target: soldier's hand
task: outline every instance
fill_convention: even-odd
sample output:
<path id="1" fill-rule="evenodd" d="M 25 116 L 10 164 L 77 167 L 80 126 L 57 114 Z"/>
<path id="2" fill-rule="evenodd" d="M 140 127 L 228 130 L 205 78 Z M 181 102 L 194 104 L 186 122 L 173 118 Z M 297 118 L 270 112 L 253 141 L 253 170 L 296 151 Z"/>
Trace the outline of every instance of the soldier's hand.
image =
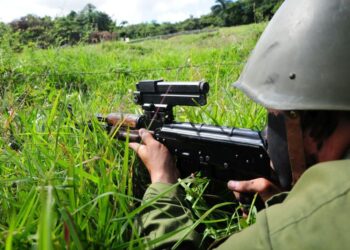
<path id="1" fill-rule="evenodd" d="M 245 193 L 254 193 L 252 194 L 258 193 L 261 198 L 264 202 L 270 198 L 274 195 L 281 192 L 281 189 L 277 186 L 268 180 L 264 178 L 256 178 L 258 179 L 254 179 L 246 181 L 229 181 L 227 185 L 230 190 L 233 191 L 234 194 L 238 200 L 241 200 L 241 196 Z"/>
<path id="2" fill-rule="evenodd" d="M 152 183 L 158 183 L 156 182 L 167 183 L 175 183 L 180 176 L 179 172 L 176 166 L 174 159 L 168 150 L 165 146 L 154 139 L 151 133 L 144 129 L 140 129 L 139 134 L 141 138 L 141 143 L 129 143 L 129 145 L 138 155 L 145 165 L 150 175 Z"/>

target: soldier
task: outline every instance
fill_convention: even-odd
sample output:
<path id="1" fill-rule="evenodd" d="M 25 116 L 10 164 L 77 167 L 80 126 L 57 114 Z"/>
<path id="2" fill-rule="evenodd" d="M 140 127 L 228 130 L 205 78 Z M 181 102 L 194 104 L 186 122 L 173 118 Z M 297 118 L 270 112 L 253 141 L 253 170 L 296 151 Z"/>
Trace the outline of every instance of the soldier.
<path id="1" fill-rule="evenodd" d="M 350 68 L 350 0 L 306 0 L 302 1 L 286 0 L 270 22 L 257 44 L 235 86 L 240 89 L 255 101 L 268 109 L 268 124 L 267 137 L 271 164 L 279 178 L 279 187 L 264 179 L 257 179 L 249 181 L 229 181 L 228 188 L 237 193 L 256 192 L 265 200 L 282 190 L 291 189 L 288 195 L 284 193 L 272 197 L 267 208 L 259 212 L 256 224 L 229 238 L 217 249 L 343 249 L 350 246 L 349 228 L 350 192 L 350 82 L 348 73 Z M 145 164 L 150 174 L 152 182 L 144 197 L 145 202 L 161 193 L 177 180 L 179 173 L 168 150 L 143 129 L 140 133 L 144 144 L 130 143 L 131 147 L 136 151 Z M 155 238 L 184 226 L 193 224 L 189 218 L 190 212 L 181 206 L 181 190 L 175 190 L 163 196 L 155 205 L 162 209 L 147 210 L 141 215 L 143 229 L 143 233 Z M 198 235 L 194 232 L 186 237 L 185 246 L 198 247 Z M 173 245 L 182 236 L 181 233 L 156 246 L 161 248 Z"/>

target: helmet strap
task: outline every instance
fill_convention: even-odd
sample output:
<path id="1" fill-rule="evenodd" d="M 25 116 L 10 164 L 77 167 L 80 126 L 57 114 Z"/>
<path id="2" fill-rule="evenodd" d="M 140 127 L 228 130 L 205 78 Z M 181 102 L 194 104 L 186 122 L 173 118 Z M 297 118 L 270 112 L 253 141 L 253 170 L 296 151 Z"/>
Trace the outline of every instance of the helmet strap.
<path id="1" fill-rule="evenodd" d="M 294 185 L 306 169 L 306 165 L 304 148 L 303 137 L 300 120 L 300 115 L 295 111 L 287 111 L 285 117 L 285 121 L 287 137 L 288 150 L 291 169 L 292 175 L 292 185 Z"/>

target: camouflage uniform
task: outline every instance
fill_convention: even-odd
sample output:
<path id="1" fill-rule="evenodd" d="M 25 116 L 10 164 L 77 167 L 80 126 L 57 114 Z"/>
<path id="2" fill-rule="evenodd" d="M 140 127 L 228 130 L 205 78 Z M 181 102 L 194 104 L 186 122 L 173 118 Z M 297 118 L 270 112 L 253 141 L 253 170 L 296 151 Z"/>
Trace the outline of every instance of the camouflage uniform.
<path id="1" fill-rule="evenodd" d="M 350 246 L 349 228 L 350 194 L 350 160 L 341 160 L 317 164 L 306 171 L 282 203 L 273 205 L 259 212 L 256 223 L 239 233 L 233 235 L 217 248 L 221 250 L 228 249 L 345 249 Z M 151 207 L 143 211 L 141 215 L 141 235 L 148 235 L 150 239 L 156 239 L 168 233 L 172 233 L 177 230 L 184 229 L 161 243 L 151 246 L 151 248 L 159 247 L 161 249 L 171 246 L 184 236 L 193 222 L 190 216 L 190 210 L 183 205 L 182 192 L 178 189 L 171 189 L 156 202 L 157 209 Z M 155 183 L 150 186 L 143 197 L 145 202 L 170 189 L 170 184 Z M 197 249 L 200 244 L 200 238 L 196 232 L 192 231 L 186 238 L 185 246 L 191 249 Z M 182 245 L 179 249 L 183 249 Z"/>

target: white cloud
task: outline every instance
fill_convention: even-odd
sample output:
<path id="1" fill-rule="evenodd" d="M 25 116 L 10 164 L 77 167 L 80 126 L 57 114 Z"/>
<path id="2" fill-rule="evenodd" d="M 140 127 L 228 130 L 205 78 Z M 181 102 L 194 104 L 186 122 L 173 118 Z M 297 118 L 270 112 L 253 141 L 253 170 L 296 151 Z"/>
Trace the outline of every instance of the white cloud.
<path id="1" fill-rule="evenodd" d="M 214 4 L 214 0 L 130 0 L 126 1 L 116 0 L 27 0 L 23 1 L 19 0 L 0 0 L 0 21 L 9 22 L 15 19 L 26 15 L 27 14 L 35 14 L 39 16 L 43 16 L 48 15 L 53 17 L 65 15 L 72 10 L 77 11 L 81 10 L 88 2 L 96 6 L 98 10 L 105 12 L 118 22 L 125 20 L 131 23 L 148 22 L 154 20 L 161 22 L 169 21 L 174 22 L 183 20 L 189 17 L 190 15 L 199 16 L 210 12 L 210 7 Z"/>
<path id="2" fill-rule="evenodd" d="M 0 14 L 0 20 L 3 21 L 8 22 L 16 18 L 18 18 L 27 14 L 48 15 L 55 15 L 55 12 L 51 9 L 46 7 L 39 4 L 35 1 L 25 1 L 20 3 L 19 1 L 11 0 L 13 1 L 8 1 L 0 0 L 0 7 L 1 5 Z"/>

